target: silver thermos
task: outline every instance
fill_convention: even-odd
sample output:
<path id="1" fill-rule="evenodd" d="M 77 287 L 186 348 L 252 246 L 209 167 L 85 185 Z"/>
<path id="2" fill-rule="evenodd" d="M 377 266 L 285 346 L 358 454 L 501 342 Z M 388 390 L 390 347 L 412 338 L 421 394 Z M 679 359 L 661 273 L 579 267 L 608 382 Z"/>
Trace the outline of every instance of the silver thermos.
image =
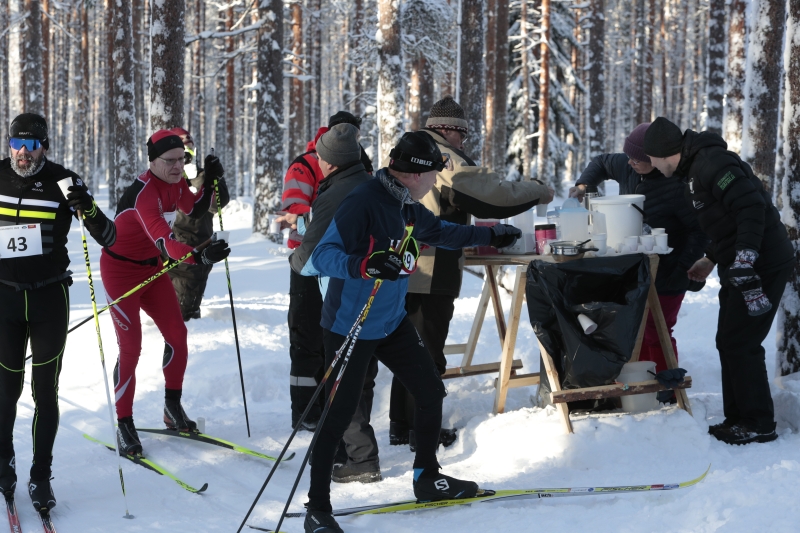
<path id="1" fill-rule="evenodd" d="M 590 205 L 591 200 L 600 196 L 596 186 L 592 185 L 587 185 L 586 190 L 584 196 L 583 205 L 587 210 L 591 210 Z"/>

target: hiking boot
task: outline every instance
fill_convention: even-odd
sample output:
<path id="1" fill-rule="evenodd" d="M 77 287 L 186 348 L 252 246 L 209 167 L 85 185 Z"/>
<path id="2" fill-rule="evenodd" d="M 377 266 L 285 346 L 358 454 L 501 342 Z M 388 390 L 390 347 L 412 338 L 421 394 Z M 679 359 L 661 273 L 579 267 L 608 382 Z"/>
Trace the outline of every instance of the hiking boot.
<path id="1" fill-rule="evenodd" d="M 713 436 L 716 436 L 716 433 L 721 430 L 726 430 L 737 423 L 735 421 L 727 418 L 721 423 L 709 426 L 708 433 Z"/>
<path id="2" fill-rule="evenodd" d="M 334 464 L 332 471 L 331 480 L 337 483 L 349 483 L 353 482 L 370 483 L 378 482 L 382 480 L 380 468 L 378 462 L 357 463 L 353 463 L 348 460 L 345 464 Z"/>
<path id="3" fill-rule="evenodd" d="M 182 390 L 166 389 L 165 398 L 164 415 L 163 420 L 168 429 L 177 430 L 183 432 L 197 432 L 197 424 L 187 416 L 180 402 Z"/>
<path id="4" fill-rule="evenodd" d="M 306 514 L 304 525 L 304 529 L 305 533 L 344 533 L 330 512 L 309 509 Z"/>
<path id="5" fill-rule="evenodd" d="M 409 444 L 409 429 L 407 425 L 399 422 L 390 422 L 389 437 L 390 445 L 394 446 L 401 445 Z"/>
<path id="6" fill-rule="evenodd" d="M 134 424 L 132 416 L 118 419 L 117 434 L 117 438 L 118 448 L 120 455 L 142 455 L 143 449 Z"/>
<path id="7" fill-rule="evenodd" d="M 453 428 L 449 429 L 441 428 L 438 443 L 446 448 L 452 445 L 457 440 L 457 429 Z M 408 441 L 411 453 L 416 452 L 416 439 L 414 430 L 410 430 L 408 433 Z"/>
<path id="8" fill-rule="evenodd" d="M 720 428 L 712 435 L 717 439 L 730 445 L 741 445 L 756 442 L 764 443 L 776 440 L 778 436 L 775 430 L 760 431 L 751 429 L 740 423 L 738 423 L 725 428 Z"/>
<path id="9" fill-rule="evenodd" d="M 12 456 L 0 459 L 0 492 L 7 498 L 13 498 L 16 485 L 17 478 L 15 470 L 15 455 L 10 455 Z"/>
<path id="10" fill-rule="evenodd" d="M 478 485 L 474 482 L 456 479 L 442 474 L 436 469 L 427 468 L 423 470 L 415 469 L 413 489 L 415 495 L 419 501 L 437 501 L 447 499 L 458 499 L 471 498 L 476 496 L 478 491 Z"/>
<path id="11" fill-rule="evenodd" d="M 47 512 L 56 506 L 56 502 L 50 482 L 50 478 L 46 478 L 41 480 L 37 480 L 31 479 L 28 484 L 28 490 L 34 507 L 39 513 Z"/>
<path id="12" fill-rule="evenodd" d="M 298 422 L 293 421 L 292 425 L 292 429 L 298 429 L 298 431 L 308 431 L 313 433 L 316 429 L 318 424 L 319 419 L 309 420 L 311 419 L 307 418 L 300 422 L 298 428 Z"/>

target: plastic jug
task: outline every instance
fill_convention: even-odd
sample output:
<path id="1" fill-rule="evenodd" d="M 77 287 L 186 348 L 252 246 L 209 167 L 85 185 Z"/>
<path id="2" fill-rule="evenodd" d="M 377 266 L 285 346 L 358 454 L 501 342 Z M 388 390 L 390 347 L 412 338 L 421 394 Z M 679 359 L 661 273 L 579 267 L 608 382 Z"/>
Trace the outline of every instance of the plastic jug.
<path id="1" fill-rule="evenodd" d="M 654 379 L 655 369 L 655 363 L 650 361 L 639 361 L 624 364 L 621 372 L 616 381 L 623 383 L 633 383 L 647 381 Z M 636 413 L 659 409 L 659 404 L 655 393 L 646 393 L 644 394 L 630 395 L 621 397 L 622 409 L 627 412 Z"/>
<path id="2" fill-rule="evenodd" d="M 582 242 L 589 239 L 589 233 L 588 229 L 589 223 L 589 211 L 582 207 L 576 199 L 572 198 L 565 201 L 559 215 L 560 239 L 566 241 L 577 241 Z"/>

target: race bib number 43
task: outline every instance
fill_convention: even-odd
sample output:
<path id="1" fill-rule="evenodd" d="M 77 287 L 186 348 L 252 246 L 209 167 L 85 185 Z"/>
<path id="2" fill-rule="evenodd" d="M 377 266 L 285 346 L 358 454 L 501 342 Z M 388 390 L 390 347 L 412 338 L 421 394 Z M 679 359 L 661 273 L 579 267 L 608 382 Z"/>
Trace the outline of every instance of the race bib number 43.
<path id="1" fill-rule="evenodd" d="M 42 255 L 42 246 L 41 225 L 37 224 L 31 224 L 27 225 L 9 226 L 0 227 L 0 259 L 5 259 L 38 255 Z"/>

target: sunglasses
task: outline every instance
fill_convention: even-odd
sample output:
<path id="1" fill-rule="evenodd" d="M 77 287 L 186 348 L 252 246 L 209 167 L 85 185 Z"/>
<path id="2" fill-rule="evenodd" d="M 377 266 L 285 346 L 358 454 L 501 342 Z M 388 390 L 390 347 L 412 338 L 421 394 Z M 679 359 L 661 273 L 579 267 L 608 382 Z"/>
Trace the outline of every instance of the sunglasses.
<path id="1" fill-rule="evenodd" d="M 41 141 L 37 139 L 25 139 L 14 137 L 9 138 L 9 145 L 12 149 L 17 151 L 22 149 L 24 147 L 31 152 L 39 149 L 42 145 Z"/>

